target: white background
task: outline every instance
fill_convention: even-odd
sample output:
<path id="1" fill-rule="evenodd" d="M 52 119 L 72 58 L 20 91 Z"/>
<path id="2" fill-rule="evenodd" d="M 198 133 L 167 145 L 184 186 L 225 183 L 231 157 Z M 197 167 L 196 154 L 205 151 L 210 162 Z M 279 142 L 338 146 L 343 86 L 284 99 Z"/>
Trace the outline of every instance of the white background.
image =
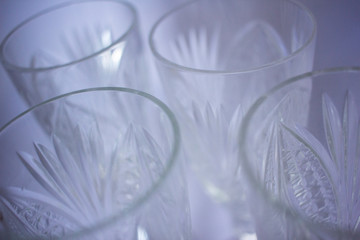
<path id="1" fill-rule="evenodd" d="M 360 65 L 360 0 L 299 0 L 313 12 L 318 24 L 318 28 L 314 69 L 320 69 L 335 66 Z M 217 239 L 222 240 L 222 234 L 220 230 L 226 228 L 226 219 L 223 218 L 221 213 L 209 199 L 205 197 L 201 191 L 196 185 L 192 185 L 191 190 L 192 196 L 191 200 L 193 213 L 192 214 L 193 228 L 194 239 L 205 240 Z M 9 31 L 23 20 L 42 9 L 46 8 L 64 0 L 0 0 L 0 40 L 2 40 Z M 5 72 L 2 66 L 0 66 L 0 127 L 15 116 L 26 109 L 26 108 Z M 147 34 L 152 24 L 163 12 L 179 3 L 185 0 L 132 0 L 138 11 L 145 44 L 147 44 Z M 5 150 L 0 147 L 0 151 Z"/>
<path id="2" fill-rule="evenodd" d="M 360 0 L 299 0 L 311 10 L 317 19 L 318 27 L 317 41 L 314 68 L 317 69 L 333 66 L 356 65 L 360 65 Z M 35 13 L 41 10 L 64 0 L 0 0 L 0 40 L 2 40 L 9 31 L 23 20 Z M 0 70 L 0 125 L 4 124 L 13 117 L 26 109 L 20 102 L 19 97 L 12 85 L 11 81 L 1 65 Z M 152 24 L 163 12 L 179 3 L 184 2 L 184 0 L 132 0 L 138 11 L 140 18 L 140 22 L 143 32 L 143 36 L 147 42 L 147 33 Z"/>

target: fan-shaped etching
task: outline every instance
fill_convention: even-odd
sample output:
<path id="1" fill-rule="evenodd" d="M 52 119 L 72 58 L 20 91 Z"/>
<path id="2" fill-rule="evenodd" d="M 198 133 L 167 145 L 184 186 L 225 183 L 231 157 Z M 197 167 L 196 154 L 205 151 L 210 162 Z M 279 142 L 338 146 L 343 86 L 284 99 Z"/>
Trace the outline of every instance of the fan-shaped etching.
<path id="1" fill-rule="evenodd" d="M 0 207 L 8 230 L 21 237 L 43 238 L 60 237 L 68 233 L 83 229 L 130 206 L 137 199 L 147 192 L 152 184 L 158 180 L 164 169 L 165 154 L 161 146 L 157 144 L 154 138 L 144 128 L 130 124 L 124 134 L 120 134 L 113 146 L 113 151 L 109 155 L 104 151 L 103 140 L 104 136 L 100 133 L 97 124 L 93 123 L 89 129 L 85 129 L 80 125 L 76 125 L 72 131 L 71 142 L 68 135 L 52 135 L 52 146 L 48 147 L 38 143 L 34 143 L 36 157 L 26 152 L 19 151 L 18 156 L 33 178 L 46 190 L 47 194 L 24 189 L 20 187 L 11 186 L 0 189 Z M 112 236 L 126 237 L 128 226 L 122 226 L 113 230 Z M 129 220 L 130 225 L 135 225 L 136 219 Z M 173 199 L 175 195 L 167 195 L 167 199 Z M 77 146 L 72 146 L 73 142 Z M 98 236 L 101 240 L 103 236 Z"/>
<path id="2" fill-rule="evenodd" d="M 268 144 L 265 150 L 261 177 L 267 189 L 272 193 L 274 197 L 282 200 L 296 212 L 316 222 L 323 223 L 333 228 L 340 228 L 352 232 L 358 232 L 360 220 L 360 197 L 359 193 L 360 177 L 359 163 L 360 159 L 359 144 L 360 129 L 359 124 L 359 112 L 352 94 L 348 92 L 345 98 L 345 103 L 342 110 L 343 114 L 341 120 L 339 112 L 329 96 L 325 93 L 322 98 L 322 113 L 327 146 L 325 146 L 318 140 L 305 128 L 295 124 L 281 120 L 275 120 L 271 125 L 269 132 Z"/>
<path id="3" fill-rule="evenodd" d="M 238 180 L 240 168 L 237 158 L 238 150 L 237 143 L 239 127 L 243 116 L 242 104 L 239 104 L 236 110 L 231 113 L 227 113 L 222 105 L 218 106 L 212 104 L 208 102 L 202 107 L 193 102 L 192 106 L 192 110 L 189 114 L 193 125 L 193 131 L 196 131 L 196 135 L 192 137 L 192 144 L 186 149 L 191 149 L 189 153 L 196 160 L 191 163 L 201 178 L 208 193 L 214 197 L 217 201 L 224 202 L 233 201 L 236 197 L 240 197 Z"/>

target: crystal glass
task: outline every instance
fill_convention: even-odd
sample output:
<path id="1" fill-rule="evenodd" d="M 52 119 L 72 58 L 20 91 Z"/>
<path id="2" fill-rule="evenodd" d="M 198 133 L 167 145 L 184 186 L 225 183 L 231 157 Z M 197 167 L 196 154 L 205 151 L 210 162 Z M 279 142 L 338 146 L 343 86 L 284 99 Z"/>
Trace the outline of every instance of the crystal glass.
<path id="1" fill-rule="evenodd" d="M 145 84 L 137 81 L 145 70 L 142 55 L 142 48 L 138 30 L 137 15 L 135 9 L 128 3 L 120 1 L 110 0 L 99 1 L 93 0 L 73 1 L 60 4 L 40 12 L 34 15 L 17 26 L 5 37 L 0 46 L 0 60 L 21 96 L 31 105 L 39 103 L 49 98 L 64 93 L 85 88 L 105 86 L 115 86 L 139 88 Z"/>
<path id="2" fill-rule="evenodd" d="M 256 226 L 259 239 L 360 239 L 360 154 L 359 150 L 360 116 L 360 66 L 330 69 L 307 73 L 290 79 L 272 89 L 257 100 L 250 109 L 244 119 L 240 132 L 241 161 L 254 191 L 252 199 L 254 216 L 256 216 Z"/>
<path id="3" fill-rule="evenodd" d="M 151 95 L 135 90 L 124 88 L 107 87 L 80 90 L 56 97 L 37 105 L 22 113 L 0 129 L 0 218 L 0 222 L 6 230 L 7 239 L 132 239 L 137 240 L 168 239 L 189 240 L 190 230 L 189 210 L 186 186 L 178 156 L 180 138 L 178 124 L 173 114 L 166 105 Z M 38 116 L 54 110 L 57 114 L 49 114 L 47 127 L 42 126 L 43 122 L 37 120 Z"/>
<path id="4" fill-rule="evenodd" d="M 246 207 L 244 201 L 242 178 L 237 170 L 238 165 L 237 156 L 238 151 L 237 132 L 243 115 L 254 99 L 279 82 L 297 74 L 311 70 L 313 62 L 316 28 L 315 20 L 310 12 L 303 6 L 295 1 L 279 0 L 216 0 L 212 1 L 200 0 L 184 4 L 162 16 L 152 29 L 149 40 L 167 98 L 181 125 L 184 147 L 189 160 L 189 164 L 202 182 L 205 190 L 217 201 L 229 207 L 239 231 L 247 234 L 248 229 L 243 218 L 246 218 Z"/>

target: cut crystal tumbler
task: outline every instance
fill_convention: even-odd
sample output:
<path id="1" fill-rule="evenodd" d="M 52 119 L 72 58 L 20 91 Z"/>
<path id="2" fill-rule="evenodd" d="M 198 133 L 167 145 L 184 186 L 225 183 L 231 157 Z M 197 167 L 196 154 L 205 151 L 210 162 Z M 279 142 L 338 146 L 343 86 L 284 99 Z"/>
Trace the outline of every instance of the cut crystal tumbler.
<path id="1" fill-rule="evenodd" d="M 307 73 L 293 78 L 275 87 L 258 99 L 253 105 L 245 117 L 240 132 L 240 144 L 241 152 L 239 160 L 243 165 L 252 187 L 252 196 L 251 201 L 255 218 L 258 239 L 356 239 L 360 239 L 360 130 L 360 67 L 348 67 L 331 69 Z"/>
<path id="2" fill-rule="evenodd" d="M 0 46 L 0 60 L 20 94 L 31 105 L 39 103 L 51 97 L 68 92 L 85 88 L 107 86 L 116 86 L 137 88 L 141 85 L 134 79 L 143 79 L 139 76 L 144 70 L 141 43 L 139 37 L 136 11 L 130 4 L 121 1 L 109 0 L 100 1 L 94 0 L 74 1 L 60 4 L 40 12 L 34 15 L 17 26 L 5 37 Z"/>
<path id="3" fill-rule="evenodd" d="M 255 99 L 271 87 L 288 78 L 312 70 L 316 30 L 316 25 L 312 14 L 300 4 L 294 1 L 280 0 L 223 0 L 205 1 L 199 0 L 184 4 L 161 17 L 152 29 L 149 41 L 168 100 L 181 125 L 184 148 L 192 168 L 202 182 L 205 190 L 218 201 L 229 206 L 239 228 L 246 227 L 242 218 L 246 216 L 246 208 L 243 204 L 244 198 L 243 190 L 244 185 L 239 172 L 237 157 L 238 149 L 237 132 L 244 113 Z"/>
<path id="4" fill-rule="evenodd" d="M 34 106 L 18 116 L 0 129 L 0 218 L 8 239 L 115 239 L 128 240 L 189 239 L 190 224 L 187 191 L 178 156 L 180 136 L 177 122 L 173 114 L 162 102 L 148 94 L 127 88 L 97 88 L 77 91 L 56 97 Z M 49 115 L 47 127 L 41 126 L 43 122 L 37 120 L 39 115 L 44 115 L 54 109 L 58 112 Z"/>

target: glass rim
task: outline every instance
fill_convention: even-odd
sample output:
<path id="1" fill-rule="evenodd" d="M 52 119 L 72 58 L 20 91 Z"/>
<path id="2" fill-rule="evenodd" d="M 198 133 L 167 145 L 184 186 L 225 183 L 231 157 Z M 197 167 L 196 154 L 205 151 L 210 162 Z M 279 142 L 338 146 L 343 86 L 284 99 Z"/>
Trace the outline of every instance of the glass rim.
<path id="1" fill-rule="evenodd" d="M 285 87 L 309 77 L 315 77 L 328 74 L 341 73 L 360 73 L 360 66 L 349 66 L 347 67 L 335 67 L 312 71 L 295 76 L 273 87 L 264 94 L 255 100 L 245 114 L 238 133 L 239 156 L 238 160 L 243 167 L 250 184 L 254 187 L 256 192 L 260 194 L 264 199 L 267 202 L 281 212 L 287 213 L 293 220 L 299 220 L 306 224 L 307 227 L 314 233 L 320 229 L 321 230 L 335 234 L 340 233 L 352 237 L 356 236 L 360 238 L 360 232 L 355 233 L 338 228 L 333 229 L 323 224 L 312 221 L 308 218 L 299 214 L 294 215 L 289 206 L 276 199 L 274 199 L 261 183 L 257 179 L 254 174 L 249 162 L 250 160 L 246 150 L 246 141 L 250 135 L 248 126 L 251 125 L 251 121 L 253 117 L 257 112 L 257 111 L 267 99 L 277 92 Z"/>
<path id="2" fill-rule="evenodd" d="M 33 106 L 29 108 L 15 117 L 0 128 L 0 137 L 13 123 L 42 106 L 70 96 L 86 93 L 97 92 L 112 92 L 127 93 L 138 96 L 150 101 L 161 109 L 167 117 L 171 125 L 173 137 L 172 138 L 172 148 L 167 157 L 167 160 L 164 169 L 160 175 L 159 179 L 151 185 L 151 187 L 137 198 L 130 206 L 125 208 L 126 209 L 119 210 L 107 217 L 88 226 L 83 229 L 77 231 L 64 236 L 62 239 L 72 239 L 80 236 L 99 231 L 124 218 L 141 207 L 153 197 L 159 188 L 164 184 L 179 158 L 179 152 L 181 141 L 179 124 L 174 114 L 167 105 L 157 98 L 150 94 L 145 92 L 129 88 L 119 87 L 98 87 L 92 88 L 83 89 L 63 94 L 49 99 Z"/>
<path id="3" fill-rule="evenodd" d="M 137 12 L 135 8 L 129 3 L 125 1 L 119 0 L 79 0 L 77 1 L 68 1 L 63 3 L 57 4 L 53 6 L 40 11 L 34 14 L 17 25 L 7 34 L 0 44 L 0 60 L 4 65 L 5 67 L 10 69 L 14 71 L 25 72 L 37 72 L 51 70 L 66 67 L 76 63 L 78 63 L 99 55 L 105 52 L 115 46 L 130 34 L 137 24 Z M 130 24 L 124 33 L 122 34 L 109 45 L 83 57 L 60 64 L 55 65 L 47 67 L 34 67 L 36 68 L 19 66 L 16 64 L 12 63 L 6 59 L 4 52 L 5 47 L 9 40 L 13 35 L 15 33 L 23 27 L 26 27 L 27 24 L 38 18 L 57 10 L 65 8 L 74 5 L 90 3 L 91 2 L 99 2 L 103 3 L 107 2 L 116 3 L 125 7 L 129 10 L 132 16 L 132 19 Z"/>
<path id="4" fill-rule="evenodd" d="M 228 71 L 226 70 L 213 70 L 187 67 L 170 60 L 159 53 L 158 49 L 155 45 L 154 41 L 154 37 L 158 28 L 161 24 L 167 20 L 167 18 L 171 17 L 173 13 L 180 11 L 185 8 L 192 4 L 203 1 L 205 0 L 194 0 L 182 4 L 169 11 L 160 17 L 155 23 L 151 29 L 148 39 L 149 44 L 151 51 L 157 60 L 167 65 L 182 71 L 198 73 L 218 74 L 227 75 L 232 75 L 245 73 L 252 72 L 268 68 L 279 65 L 287 61 L 296 56 L 311 44 L 315 39 L 316 34 L 317 30 L 317 25 L 316 20 L 312 12 L 305 6 L 301 3 L 294 0 L 275 0 L 278 1 L 287 2 L 291 3 L 295 5 L 306 13 L 310 20 L 313 28 L 309 38 L 305 42 L 300 48 L 284 57 L 259 66 L 237 70 Z"/>

